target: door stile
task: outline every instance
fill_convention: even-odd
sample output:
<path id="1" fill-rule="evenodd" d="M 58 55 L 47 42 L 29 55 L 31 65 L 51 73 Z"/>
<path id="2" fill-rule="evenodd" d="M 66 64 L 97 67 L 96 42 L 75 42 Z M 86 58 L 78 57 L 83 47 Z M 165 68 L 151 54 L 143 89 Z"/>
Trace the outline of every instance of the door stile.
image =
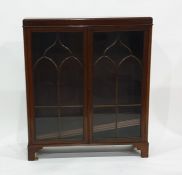
<path id="1" fill-rule="evenodd" d="M 84 45 L 84 124 L 83 122 L 84 126 L 84 141 L 85 143 L 89 143 L 89 131 L 90 133 L 89 128 L 89 107 L 88 109 L 89 102 L 88 98 L 89 94 L 88 89 L 89 85 L 88 80 L 88 72 L 89 68 L 88 59 L 88 42 L 89 44 L 88 37 L 88 31 L 86 27 L 84 30 L 84 43 L 83 41 Z"/>
<path id="2" fill-rule="evenodd" d="M 93 126 L 92 122 L 93 116 L 93 86 L 92 82 L 93 76 L 93 68 L 92 63 L 93 51 L 93 35 L 91 30 L 88 26 L 87 35 L 87 62 L 88 60 L 87 64 L 88 68 L 87 74 L 88 74 L 87 78 L 88 94 L 88 106 L 87 110 L 88 120 L 88 143 L 92 143 L 94 141 L 92 141 L 93 139 L 92 134 L 93 130 L 92 127 L 93 129 L 92 125 Z"/>

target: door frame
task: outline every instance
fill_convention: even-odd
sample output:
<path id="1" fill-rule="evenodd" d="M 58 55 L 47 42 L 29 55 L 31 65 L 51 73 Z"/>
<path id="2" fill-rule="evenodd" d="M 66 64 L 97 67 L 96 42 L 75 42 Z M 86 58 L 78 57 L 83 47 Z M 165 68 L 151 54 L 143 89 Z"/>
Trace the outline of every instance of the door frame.
<path id="1" fill-rule="evenodd" d="M 135 26 L 122 26 L 111 25 L 107 26 L 89 26 L 88 29 L 88 65 L 89 65 L 88 70 L 88 92 L 88 107 L 89 111 L 88 116 L 89 132 L 89 136 L 88 140 L 90 144 L 113 144 L 140 143 L 148 143 L 148 126 L 149 104 L 149 98 L 150 76 L 150 67 L 151 43 L 152 31 L 152 27 L 147 25 Z M 93 97 L 93 81 L 92 83 L 93 77 L 93 66 L 92 68 L 93 62 L 92 63 L 93 55 L 93 33 L 96 32 L 113 32 L 116 31 L 140 31 L 144 32 L 143 53 L 143 57 L 142 62 L 143 66 L 142 79 L 142 87 L 141 92 L 142 90 L 141 99 L 141 113 L 140 126 L 140 130 L 141 136 L 136 138 L 114 138 L 102 139 L 94 140 L 93 137 Z"/>
<path id="2" fill-rule="evenodd" d="M 88 101 L 87 96 L 88 98 L 87 83 L 87 72 L 88 67 L 87 60 L 87 28 L 84 26 L 80 27 L 76 26 L 60 26 L 58 27 L 24 27 L 24 42 L 25 62 L 26 84 L 27 111 L 28 129 L 28 144 L 29 146 L 38 145 L 47 145 L 76 144 L 87 144 L 88 142 L 88 129 L 87 131 L 88 126 L 87 115 L 88 111 L 87 106 Z M 33 79 L 32 58 L 32 53 L 31 46 L 32 42 L 31 35 L 32 32 L 83 32 L 83 51 L 84 77 L 84 89 L 83 96 L 84 100 L 83 109 L 83 140 L 65 140 L 55 139 L 51 140 L 49 139 L 41 140 L 37 140 L 35 136 L 35 125 L 34 98 Z"/>
<path id="3" fill-rule="evenodd" d="M 120 25 L 102 25 L 95 26 L 89 25 L 83 25 L 79 26 L 75 25 L 64 25 L 66 26 L 53 27 L 55 26 L 47 27 L 46 26 L 40 27 L 35 27 L 29 26 L 24 27 L 24 39 L 25 63 L 26 81 L 27 103 L 28 125 L 28 135 L 29 145 L 61 145 L 94 144 L 119 144 L 148 142 L 148 128 L 149 98 L 150 76 L 150 64 L 151 44 L 152 26 L 148 25 L 141 25 L 135 26 L 125 25 L 118 26 Z M 84 139 L 81 141 L 76 141 L 70 140 L 66 141 L 60 140 L 35 140 L 35 131 L 34 122 L 35 124 L 34 115 L 34 111 L 33 107 L 34 105 L 33 88 L 32 65 L 31 42 L 31 32 L 84 32 L 84 49 L 84 79 Z M 92 125 L 93 111 L 92 94 L 93 90 L 92 85 L 92 79 L 93 71 L 92 67 L 93 43 L 93 32 L 98 31 L 144 31 L 144 43 L 143 60 L 144 68 L 143 72 L 145 73 L 143 77 L 142 84 L 142 107 L 141 130 L 141 138 L 133 139 L 124 138 L 120 139 L 105 139 L 94 141 L 92 135 Z"/>

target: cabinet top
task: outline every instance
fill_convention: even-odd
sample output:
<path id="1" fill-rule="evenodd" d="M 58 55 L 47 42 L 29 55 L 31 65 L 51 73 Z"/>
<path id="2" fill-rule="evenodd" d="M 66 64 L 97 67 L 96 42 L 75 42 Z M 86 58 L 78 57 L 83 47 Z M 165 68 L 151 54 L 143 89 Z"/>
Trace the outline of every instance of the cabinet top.
<path id="1" fill-rule="evenodd" d="M 76 25 L 117 25 L 124 26 L 129 25 L 127 26 L 134 25 L 152 25 L 152 21 L 153 21 L 152 17 L 124 17 L 122 18 L 51 18 L 53 19 L 49 18 L 37 18 L 33 19 L 33 18 L 28 19 L 30 18 L 23 19 L 23 27 L 37 27 L 56 26 Z"/>

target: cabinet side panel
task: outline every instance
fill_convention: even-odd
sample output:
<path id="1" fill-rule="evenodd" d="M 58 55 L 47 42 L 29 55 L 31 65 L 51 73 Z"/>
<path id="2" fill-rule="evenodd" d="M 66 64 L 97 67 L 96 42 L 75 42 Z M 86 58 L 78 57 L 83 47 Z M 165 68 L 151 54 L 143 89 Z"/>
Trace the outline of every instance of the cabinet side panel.
<path id="1" fill-rule="evenodd" d="M 34 133 L 33 116 L 33 96 L 32 89 L 33 91 L 32 85 L 32 81 L 31 64 L 31 50 L 30 43 L 31 39 L 30 34 L 30 30 L 26 28 L 23 29 L 24 39 L 24 49 L 25 65 L 26 83 L 26 90 L 27 108 L 27 113 L 28 131 L 28 142 L 29 144 L 33 144 L 34 137 Z"/>
<path id="2" fill-rule="evenodd" d="M 152 35 L 152 26 L 147 30 L 145 31 L 144 42 L 144 59 L 143 63 L 144 67 L 143 84 L 142 91 L 142 121 L 141 126 L 142 141 L 144 142 L 148 142 L 148 127 L 149 109 L 149 102 L 150 84 L 150 71 L 151 57 L 151 53 Z"/>

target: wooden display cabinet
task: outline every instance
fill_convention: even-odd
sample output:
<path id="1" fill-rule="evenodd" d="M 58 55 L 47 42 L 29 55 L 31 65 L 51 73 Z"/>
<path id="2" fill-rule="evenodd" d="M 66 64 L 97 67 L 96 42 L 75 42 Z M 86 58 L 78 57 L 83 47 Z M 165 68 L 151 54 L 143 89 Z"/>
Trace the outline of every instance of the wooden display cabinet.
<path id="1" fill-rule="evenodd" d="M 148 157 L 148 122 L 149 100 L 150 64 L 151 47 L 152 17 L 139 17 L 135 18 L 119 18 L 77 19 L 23 19 L 26 77 L 27 99 L 28 123 L 28 160 L 35 160 L 35 153 L 44 147 L 67 145 L 79 145 L 122 144 L 132 145 L 141 151 L 141 157 Z"/>

